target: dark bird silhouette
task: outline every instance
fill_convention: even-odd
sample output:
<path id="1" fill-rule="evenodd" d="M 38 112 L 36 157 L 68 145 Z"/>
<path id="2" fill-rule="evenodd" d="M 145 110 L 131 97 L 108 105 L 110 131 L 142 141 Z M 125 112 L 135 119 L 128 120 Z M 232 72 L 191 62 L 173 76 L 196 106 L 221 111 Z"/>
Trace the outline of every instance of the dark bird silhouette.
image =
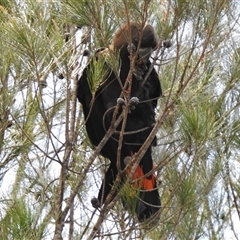
<path id="1" fill-rule="evenodd" d="M 129 107 L 120 154 L 120 166 L 122 171 L 126 165 L 126 160 L 138 151 L 149 135 L 155 123 L 155 110 L 158 98 L 162 95 L 160 82 L 157 74 L 154 68 L 150 69 L 151 63 L 149 59 L 152 52 L 157 46 L 157 41 L 154 29 L 150 24 L 143 27 L 137 23 L 131 23 L 120 28 L 116 33 L 109 49 L 101 49 L 96 52 L 92 59 L 84 70 L 81 77 L 78 82 L 77 95 L 78 99 L 82 105 L 85 119 L 86 128 L 89 138 L 93 145 L 97 146 L 104 137 L 111 124 L 114 111 L 117 105 L 119 106 L 117 114 L 119 115 L 127 104 Z M 135 211 L 138 217 L 139 221 L 144 221 L 157 213 L 160 209 L 161 203 L 154 173 L 149 173 L 153 168 L 153 162 L 151 154 L 151 147 L 157 144 L 155 138 L 151 145 L 147 150 L 136 169 L 131 180 L 137 180 L 132 185 L 133 188 L 139 188 L 137 192 Z M 110 160 L 110 165 L 107 171 L 98 195 L 98 201 L 94 200 L 92 204 L 97 207 L 104 202 L 113 185 L 118 173 L 117 160 L 120 130 L 122 126 L 122 123 L 117 127 L 116 131 L 103 147 L 100 154 Z M 99 75 L 93 73 L 96 66 L 103 58 L 103 65 L 101 70 L 103 79 L 98 79 L 98 86 L 94 88 L 93 78 Z M 106 56 L 111 52 L 115 53 L 116 59 L 119 55 L 119 68 L 116 70 Z M 132 72 L 132 76 L 129 77 L 130 66 L 131 62 L 130 57 L 136 56 Z"/>

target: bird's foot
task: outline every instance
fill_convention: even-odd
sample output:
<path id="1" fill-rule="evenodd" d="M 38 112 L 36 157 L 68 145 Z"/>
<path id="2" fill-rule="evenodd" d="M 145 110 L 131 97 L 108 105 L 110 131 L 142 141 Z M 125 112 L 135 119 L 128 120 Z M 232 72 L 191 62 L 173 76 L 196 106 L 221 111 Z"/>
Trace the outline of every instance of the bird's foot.
<path id="1" fill-rule="evenodd" d="M 130 157 L 132 156 L 128 156 L 124 158 L 124 164 L 127 165 L 130 163 L 132 158 Z"/>
<path id="2" fill-rule="evenodd" d="M 136 107 L 139 103 L 139 99 L 136 97 L 132 97 L 129 102 L 129 113 L 131 113 L 131 110 L 135 110 Z M 117 100 L 117 104 L 121 106 L 125 106 L 126 105 L 126 101 L 122 98 L 118 98 Z"/>
<path id="3" fill-rule="evenodd" d="M 130 100 L 130 105 L 131 105 L 135 106 L 139 104 L 139 99 L 136 97 L 132 97 Z"/>
<path id="4" fill-rule="evenodd" d="M 91 199 L 91 203 L 93 207 L 97 209 L 98 208 L 100 207 L 100 203 L 98 199 L 94 197 L 94 198 Z"/>
<path id="5" fill-rule="evenodd" d="M 124 99 L 122 98 L 118 98 L 117 100 L 117 104 L 121 106 L 125 105 L 126 103 Z"/>
<path id="6" fill-rule="evenodd" d="M 130 110 L 135 110 L 136 107 L 139 103 L 139 99 L 136 97 L 132 97 L 129 102 L 130 108 Z"/>
<path id="7" fill-rule="evenodd" d="M 162 42 L 162 47 L 166 48 L 170 48 L 172 45 L 172 44 L 170 40 L 166 40 Z"/>
<path id="8" fill-rule="evenodd" d="M 137 50 L 135 45 L 132 43 L 127 46 L 127 51 L 128 49 L 129 54 L 131 54 L 131 49 L 133 53 L 137 51 L 135 50 Z"/>

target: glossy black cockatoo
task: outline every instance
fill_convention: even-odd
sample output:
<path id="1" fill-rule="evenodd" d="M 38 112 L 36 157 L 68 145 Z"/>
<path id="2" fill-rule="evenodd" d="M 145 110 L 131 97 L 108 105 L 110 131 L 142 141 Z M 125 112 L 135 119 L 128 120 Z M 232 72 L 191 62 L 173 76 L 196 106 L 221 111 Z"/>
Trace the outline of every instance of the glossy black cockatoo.
<path id="1" fill-rule="evenodd" d="M 86 128 L 89 138 L 93 145 L 97 146 L 104 137 L 111 124 L 114 111 L 119 104 L 117 116 L 123 111 L 124 105 L 129 104 L 129 111 L 128 111 L 120 153 L 120 167 L 122 171 L 126 165 L 126 160 L 138 151 L 149 135 L 155 123 L 155 110 L 158 99 L 162 93 L 159 79 L 155 69 L 151 68 L 150 55 L 157 46 L 156 35 L 154 29 L 150 24 L 143 27 L 137 23 L 132 23 L 129 25 L 125 25 L 118 29 L 109 48 L 102 48 L 95 53 L 84 70 L 78 82 L 77 93 L 78 99 L 82 105 L 85 119 Z M 157 144 L 155 139 L 144 155 L 132 176 L 135 183 L 131 186 L 140 188 L 137 191 L 135 211 L 140 222 L 157 214 L 160 209 L 161 203 L 157 187 L 155 175 L 151 171 L 153 168 L 153 162 L 151 154 L 151 147 Z M 109 139 L 101 150 L 100 154 L 110 160 L 110 165 L 106 173 L 98 195 L 99 204 L 103 204 L 113 185 L 119 171 L 117 166 L 119 139 L 122 123 L 120 123 L 115 132 Z M 119 64 L 117 70 L 113 65 L 111 59 L 113 55 Z M 104 79 L 97 79 L 98 83 L 94 90 L 93 84 L 98 76 Z M 132 68 L 130 68 L 131 59 L 135 55 L 135 60 Z M 97 69 L 96 65 L 101 65 L 102 69 Z M 98 63 L 103 60 L 103 65 Z M 129 74 L 130 69 L 132 73 Z"/>

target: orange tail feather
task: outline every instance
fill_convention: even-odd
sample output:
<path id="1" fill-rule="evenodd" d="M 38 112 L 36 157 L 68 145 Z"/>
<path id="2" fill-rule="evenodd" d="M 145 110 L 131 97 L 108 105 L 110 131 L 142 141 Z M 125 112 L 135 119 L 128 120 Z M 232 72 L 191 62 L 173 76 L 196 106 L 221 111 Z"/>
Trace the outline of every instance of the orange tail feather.
<path id="1" fill-rule="evenodd" d="M 132 177 L 132 181 L 134 181 L 134 183 L 132 184 L 134 188 L 148 190 L 153 190 L 155 186 L 155 177 L 153 173 L 150 179 L 149 179 L 143 176 L 146 175 L 143 172 L 142 168 L 138 165 Z M 131 171 L 131 169 L 130 169 L 127 171 L 128 175 L 129 175 Z"/>

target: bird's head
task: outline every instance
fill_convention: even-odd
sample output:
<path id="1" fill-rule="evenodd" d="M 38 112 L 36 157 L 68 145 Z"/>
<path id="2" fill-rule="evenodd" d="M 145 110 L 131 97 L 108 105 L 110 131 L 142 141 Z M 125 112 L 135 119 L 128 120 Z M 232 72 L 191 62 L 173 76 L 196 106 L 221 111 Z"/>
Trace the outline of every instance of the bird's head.
<path id="1" fill-rule="evenodd" d="M 145 63 L 148 61 L 150 56 L 152 52 L 157 46 L 157 40 L 156 33 L 154 29 L 151 25 L 147 24 L 144 26 L 138 23 L 130 23 L 129 25 L 125 25 L 118 29 L 113 39 L 111 47 L 115 50 L 120 51 L 120 56 L 122 60 L 125 58 L 129 58 L 130 54 L 136 52 L 138 55 L 137 60 L 139 60 Z"/>

